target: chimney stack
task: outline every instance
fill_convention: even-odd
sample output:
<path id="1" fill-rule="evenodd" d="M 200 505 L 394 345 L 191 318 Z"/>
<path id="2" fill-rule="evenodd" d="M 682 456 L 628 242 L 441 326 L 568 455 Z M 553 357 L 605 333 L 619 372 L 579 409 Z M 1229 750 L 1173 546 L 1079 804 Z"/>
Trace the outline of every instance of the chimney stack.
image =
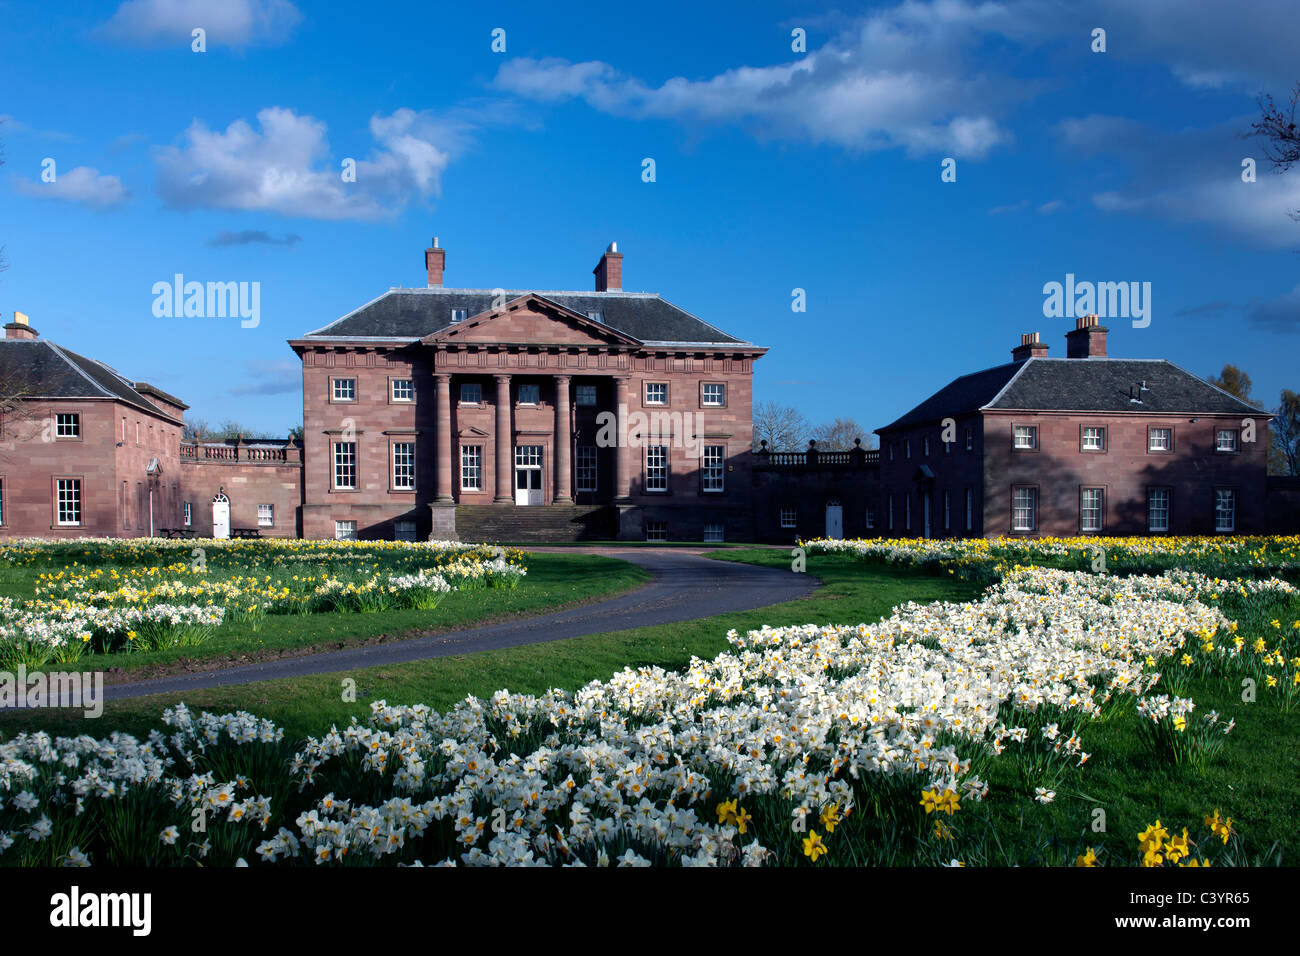
<path id="1" fill-rule="evenodd" d="M 593 271 L 595 278 L 595 288 L 596 292 L 615 291 L 621 291 L 622 254 L 617 251 L 617 243 L 612 241 Z"/>
<path id="2" fill-rule="evenodd" d="M 23 313 L 15 311 L 14 316 L 14 321 L 4 326 L 6 339 L 24 339 L 31 340 L 39 338 L 37 331 L 29 325 L 28 316 Z"/>
<path id="3" fill-rule="evenodd" d="M 1066 333 L 1068 358 L 1106 358 L 1106 336 L 1108 329 L 1098 324 L 1098 317 L 1094 314 L 1089 314 L 1076 319 L 1076 329 Z"/>
<path id="4" fill-rule="evenodd" d="M 440 248 L 438 238 L 434 237 L 432 241 L 432 246 L 425 251 L 429 288 L 442 287 L 445 264 L 445 250 Z"/>
<path id="5" fill-rule="evenodd" d="M 1019 362 L 1029 358 L 1046 357 L 1049 346 L 1040 341 L 1040 334 L 1036 332 L 1022 334 L 1020 346 L 1012 349 L 1013 362 Z"/>

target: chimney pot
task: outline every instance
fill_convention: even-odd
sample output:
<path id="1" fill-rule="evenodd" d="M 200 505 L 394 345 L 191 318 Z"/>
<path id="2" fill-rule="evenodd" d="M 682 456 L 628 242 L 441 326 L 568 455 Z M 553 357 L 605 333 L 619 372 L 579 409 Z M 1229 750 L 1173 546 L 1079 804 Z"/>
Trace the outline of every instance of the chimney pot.
<path id="1" fill-rule="evenodd" d="M 5 325 L 5 337 L 9 339 L 25 339 L 29 340 L 39 338 L 37 331 L 30 326 L 28 315 L 15 311 L 14 316 L 14 321 Z"/>
<path id="2" fill-rule="evenodd" d="M 438 237 L 433 237 L 432 246 L 426 250 L 426 265 L 429 288 L 441 287 L 443 283 L 445 264 L 445 251 L 439 247 Z"/>
<path id="3" fill-rule="evenodd" d="M 1041 341 L 1039 332 L 1022 333 L 1020 345 L 1012 350 L 1013 361 L 1017 362 L 1036 357 L 1046 357 L 1048 350 L 1047 344 Z"/>
<path id="4" fill-rule="evenodd" d="M 593 271 L 595 278 L 595 288 L 596 292 L 615 291 L 621 291 L 622 254 L 617 251 L 617 242 L 611 242 Z"/>
<path id="5" fill-rule="evenodd" d="M 1100 325 L 1096 314 L 1089 314 L 1076 319 L 1076 328 L 1066 333 L 1068 358 L 1087 358 L 1106 357 L 1106 337 L 1108 329 Z"/>

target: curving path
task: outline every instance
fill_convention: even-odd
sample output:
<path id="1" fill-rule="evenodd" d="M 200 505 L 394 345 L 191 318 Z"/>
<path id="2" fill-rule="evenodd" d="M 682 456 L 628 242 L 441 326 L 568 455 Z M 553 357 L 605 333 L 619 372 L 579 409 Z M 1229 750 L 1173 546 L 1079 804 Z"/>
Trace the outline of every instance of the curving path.
<path id="1" fill-rule="evenodd" d="M 104 699 L 115 700 L 381 666 L 551 641 L 591 634 L 685 621 L 722 613 L 754 609 L 809 596 L 821 583 L 805 574 L 711 559 L 678 550 L 621 549 L 615 547 L 591 549 L 591 553 L 617 557 L 644 568 L 654 577 L 640 588 L 611 599 L 541 616 L 522 618 L 477 628 L 222 669 L 105 686 Z"/>

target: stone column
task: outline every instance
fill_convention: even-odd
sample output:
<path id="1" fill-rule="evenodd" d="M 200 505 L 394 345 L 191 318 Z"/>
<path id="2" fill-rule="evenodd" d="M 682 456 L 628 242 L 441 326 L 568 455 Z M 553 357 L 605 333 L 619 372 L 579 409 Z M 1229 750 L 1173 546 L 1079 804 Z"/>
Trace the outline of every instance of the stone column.
<path id="1" fill-rule="evenodd" d="M 616 377 L 615 382 L 616 388 L 617 434 L 615 452 L 615 500 L 623 500 L 630 498 L 630 458 L 631 450 L 621 441 L 626 437 L 628 409 L 629 379 L 625 377 Z"/>
<path id="2" fill-rule="evenodd" d="M 556 392 L 554 437 L 555 455 L 555 481 L 553 503 L 566 504 L 573 504 L 571 473 L 572 435 L 569 392 L 571 377 L 567 375 L 555 375 L 554 379 Z"/>
<path id="3" fill-rule="evenodd" d="M 511 400 L 510 389 L 511 375 L 498 373 L 495 377 L 496 385 L 495 424 L 495 487 L 494 503 L 513 503 Z"/>
<path id="4" fill-rule="evenodd" d="M 436 489 L 435 500 L 441 502 L 449 502 L 453 501 L 452 490 L 452 427 L 450 394 L 451 390 L 450 374 L 434 374 L 436 410 Z"/>

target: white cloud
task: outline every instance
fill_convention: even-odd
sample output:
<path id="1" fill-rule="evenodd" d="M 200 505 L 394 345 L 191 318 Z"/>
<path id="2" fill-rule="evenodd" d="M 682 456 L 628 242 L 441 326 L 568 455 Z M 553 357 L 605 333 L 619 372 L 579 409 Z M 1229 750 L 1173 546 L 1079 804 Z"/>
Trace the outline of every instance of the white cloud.
<path id="1" fill-rule="evenodd" d="M 981 158 L 1011 138 L 995 117 L 1001 107 L 1031 93 L 1031 84 L 978 69 L 966 63 L 985 37 L 1005 27 L 1005 10 L 997 4 L 942 0 L 930 4 L 910 2 L 866 16 L 802 57 L 776 65 L 736 67 L 703 79 L 670 78 L 658 85 L 622 73 L 610 64 L 594 61 L 512 59 L 501 66 L 493 82 L 496 88 L 544 102 L 578 98 L 603 112 L 636 118 L 663 118 L 692 124 L 740 124 L 761 137 L 827 143 L 861 151 L 902 147 L 912 154 L 940 154 Z"/>
<path id="2" fill-rule="evenodd" d="M 303 16 L 290 0 L 126 0 L 100 29 L 103 35 L 118 42 L 134 45 L 153 46 L 183 44 L 188 48 L 194 28 L 205 30 L 209 48 L 220 45 L 235 47 L 258 45 L 278 45 L 286 42 Z"/>
<path id="3" fill-rule="evenodd" d="M 197 120 L 185 133 L 185 144 L 157 150 L 158 188 L 165 202 L 177 208 L 202 207 L 266 211 L 288 216 L 330 220 L 374 220 L 398 213 L 409 199 L 439 196 L 442 176 L 452 157 L 468 146 L 471 123 L 404 109 L 370 119 L 370 132 L 376 145 L 367 157 L 356 156 L 356 183 L 342 181 L 342 156 L 332 158 L 325 123 L 284 108 L 265 108 L 256 115 L 260 131 L 242 119 L 231 122 L 224 132 L 212 131 Z"/>
<path id="4" fill-rule="evenodd" d="M 58 172 L 53 182 L 36 181 L 19 178 L 15 179 L 15 185 L 19 192 L 37 198 L 58 200 L 84 204 L 95 209 L 106 209 L 123 203 L 130 198 L 130 193 L 117 175 L 101 175 L 97 169 L 81 166 L 66 172 Z"/>

